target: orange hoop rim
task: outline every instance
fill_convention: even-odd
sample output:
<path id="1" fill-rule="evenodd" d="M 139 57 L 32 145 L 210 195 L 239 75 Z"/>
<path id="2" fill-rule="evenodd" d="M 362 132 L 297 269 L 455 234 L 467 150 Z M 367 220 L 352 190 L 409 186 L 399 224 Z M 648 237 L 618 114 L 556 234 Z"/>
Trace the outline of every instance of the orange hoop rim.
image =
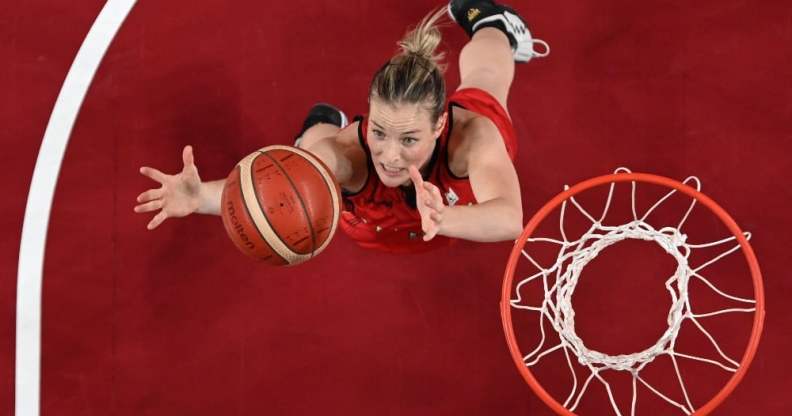
<path id="1" fill-rule="evenodd" d="M 644 173 L 615 173 L 592 178 L 579 183 L 558 194 L 541 208 L 530 220 L 517 240 L 509 258 L 504 275 L 500 306 L 501 318 L 506 339 L 513 360 L 524 379 L 543 402 L 560 415 L 576 416 L 552 397 L 542 386 L 523 361 L 523 355 L 518 346 L 513 326 L 510 301 L 515 269 L 525 244 L 542 221 L 564 201 L 584 191 L 605 184 L 627 182 L 640 182 L 663 186 L 677 190 L 693 198 L 704 205 L 717 216 L 735 237 L 741 248 L 750 270 L 756 302 L 752 329 L 749 341 L 737 370 L 719 392 L 703 406 L 695 410 L 693 416 L 703 416 L 709 414 L 730 395 L 745 375 L 756 353 L 762 332 L 765 314 L 764 291 L 761 272 L 755 253 L 739 226 L 727 212 L 711 198 L 694 188 L 673 179 L 657 175 Z"/>

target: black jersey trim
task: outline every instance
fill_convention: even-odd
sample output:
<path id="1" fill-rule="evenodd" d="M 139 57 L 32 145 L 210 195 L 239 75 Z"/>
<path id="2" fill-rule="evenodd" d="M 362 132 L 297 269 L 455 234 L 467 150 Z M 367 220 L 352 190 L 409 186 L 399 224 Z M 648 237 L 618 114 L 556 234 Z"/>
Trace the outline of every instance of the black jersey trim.
<path id="1" fill-rule="evenodd" d="M 348 198 L 356 196 L 363 192 L 367 187 L 371 178 L 373 170 L 373 164 L 370 151 L 364 139 L 363 128 L 363 123 L 364 117 L 360 115 L 356 115 L 353 119 L 352 123 L 358 122 L 357 130 L 358 134 L 358 140 L 366 155 L 367 163 L 366 161 L 367 169 L 367 176 L 362 187 L 358 190 L 353 192 L 342 188 L 342 197 Z"/>
<path id="2" fill-rule="evenodd" d="M 453 108 L 458 107 L 467 110 L 464 106 L 458 103 L 454 102 L 449 103 L 448 115 L 449 121 L 448 119 L 449 126 L 448 128 L 446 144 L 443 157 L 444 157 L 446 171 L 451 178 L 457 180 L 465 180 L 469 179 L 469 175 L 462 177 L 456 175 L 452 172 L 450 168 L 449 151 L 452 134 L 453 126 Z"/>

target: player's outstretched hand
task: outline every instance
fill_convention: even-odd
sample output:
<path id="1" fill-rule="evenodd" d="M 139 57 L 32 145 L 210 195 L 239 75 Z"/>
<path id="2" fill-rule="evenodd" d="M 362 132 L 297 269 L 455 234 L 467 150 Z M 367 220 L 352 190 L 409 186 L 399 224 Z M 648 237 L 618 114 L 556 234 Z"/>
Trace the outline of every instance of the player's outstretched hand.
<path id="1" fill-rule="evenodd" d="M 148 230 L 153 230 L 168 218 L 184 217 L 193 213 L 198 209 L 201 203 L 201 180 L 194 162 L 193 149 L 188 145 L 183 150 L 182 156 L 183 162 L 183 168 L 181 172 L 174 175 L 165 174 L 158 170 L 150 167 L 140 167 L 140 173 L 159 183 L 159 188 L 147 190 L 137 197 L 137 204 L 134 208 L 134 212 L 141 213 L 159 211 L 147 225 Z"/>

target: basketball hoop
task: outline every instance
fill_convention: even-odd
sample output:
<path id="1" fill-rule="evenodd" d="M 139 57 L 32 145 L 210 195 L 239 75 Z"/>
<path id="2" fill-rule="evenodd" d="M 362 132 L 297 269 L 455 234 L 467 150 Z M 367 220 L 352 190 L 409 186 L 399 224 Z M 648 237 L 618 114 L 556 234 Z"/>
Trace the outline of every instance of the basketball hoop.
<path id="1" fill-rule="evenodd" d="M 513 359 L 523 377 L 537 395 L 552 409 L 560 415 L 573 415 L 584 396 L 599 382 L 605 389 L 613 414 L 620 416 L 624 414 L 636 415 L 638 388 L 644 389 L 685 415 L 707 415 L 729 395 L 744 376 L 757 350 L 764 319 L 764 298 L 761 272 L 755 255 L 749 243 L 750 233 L 744 233 L 726 211 L 710 198 L 700 192 L 700 181 L 693 176 L 681 182 L 657 175 L 630 172 L 620 167 L 615 173 L 590 179 L 564 190 L 541 208 L 531 219 L 516 242 L 505 271 L 500 308 L 506 338 Z M 626 239 L 632 239 L 654 242 L 677 262 L 675 273 L 664 283 L 672 299 L 667 321 L 668 327 L 654 345 L 636 353 L 613 355 L 589 349 L 575 331 L 575 314 L 571 300 L 583 268 L 602 251 Z M 722 350 L 715 338 L 700 321 L 708 316 L 753 313 L 750 336 L 740 361 L 735 360 Z M 741 249 L 752 279 L 753 298 L 741 297 L 720 289 L 707 277 L 704 269 Z M 680 360 L 691 360 L 719 367 L 732 375 L 712 398 L 691 397 L 679 366 Z M 558 401 L 539 381 L 531 369 L 553 353 L 564 354 L 572 380 L 570 391 L 563 401 Z M 691 244 L 682 229 L 697 203 L 704 205 L 721 221 L 731 235 L 708 243 Z M 654 364 L 657 357 L 669 357 L 673 365 L 673 375 L 681 393 L 677 400 L 641 377 L 641 371 Z M 711 358 L 675 351 L 682 325 L 689 325 L 708 339 L 715 352 Z M 691 306 L 688 284 L 692 281 L 706 285 L 713 293 L 734 306 L 704 313 Z M 675 194 L 691 198 L 676 224 L 669 226 L 653 226 L 649 216 Z M 537 344 L 521 349 L 513 320 L 513 314 L 538 314 L 540 338 Z M 617 183 L 631 183 L 631 202 L 629 218 L 619 224 L 611 224 L 608 220 Z M 623 413 L 608 381 L 602 375 L 611 371 L 631 376 L 632 396 L 629 413 Z M 593 215 L 578 200 L 582 193 L 601 186 L 609 186 L 601 215 Z M 636 201 L 636 190 L 639 183 L 645 186 L 661 186 L 665 193 L 648 209 L 640 214 Z M 542 265 L 527 247 L 529 243 L 547 244 L 559 250 L 551 264 Z M 535 235 L 540 224 L 560 208 L 559 238 Z M 565 228 L 565 217 L 570 209 L 577 210 L 586 226 L 579 236 L 571 236 Z M 691 264 L 690 256 L 693 251 L 707 248 L 721 253 L 700 264 Z M 545 293 L 536 304 L 523 297 L 523 290 L 533 284 Z M 521 261 L 533 271 L 527 277 L 515 275 Z M 558 343 L 549 342 L 545 327 L 548 323 L 558 337 Z M 581 383 L 576 374 L 581 371 L 589 376 Z"/>

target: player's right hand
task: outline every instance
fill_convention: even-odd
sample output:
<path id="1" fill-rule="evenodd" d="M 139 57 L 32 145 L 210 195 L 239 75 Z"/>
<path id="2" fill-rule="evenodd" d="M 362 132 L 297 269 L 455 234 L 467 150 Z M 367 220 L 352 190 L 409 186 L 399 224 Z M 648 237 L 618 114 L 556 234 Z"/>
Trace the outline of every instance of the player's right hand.
<path id="1" fill-rule="evenodd" d="M 192 147 L 188 145 L 183 150 L 182 158 L 184 166 L 180 173 L 173 175 L 165 174 L 158 170 L 150 167 L 140 167 L 140 173 L 159 183 L 159 188 L 147 190 L 137 197 L 137 204 L 133 210 L 138 213 L 145 213 L 160 210 L 147 225 L 147 229 L 152 230 L 159 226 L 164 221 L 169 218 L 183 217 L 194 213 L 199 207 L 201 202 L 200 193 L 202 183 L 194 160 Z"/>

